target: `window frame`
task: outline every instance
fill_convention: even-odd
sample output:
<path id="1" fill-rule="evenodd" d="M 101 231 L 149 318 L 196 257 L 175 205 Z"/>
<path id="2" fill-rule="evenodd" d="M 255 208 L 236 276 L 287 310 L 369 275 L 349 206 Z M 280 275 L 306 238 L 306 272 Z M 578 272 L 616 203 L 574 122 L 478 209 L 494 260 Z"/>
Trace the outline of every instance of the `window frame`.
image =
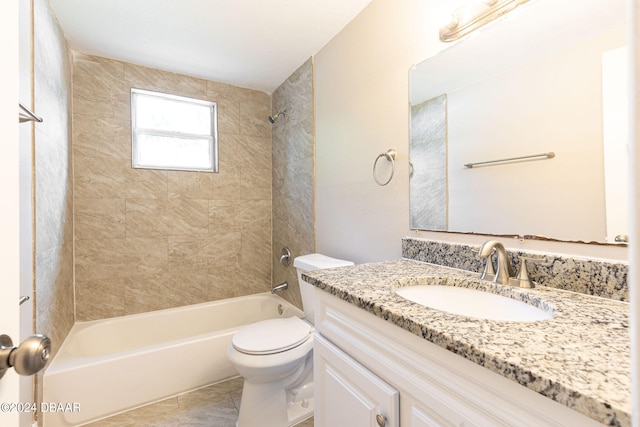
<path id="1" fill-rule="evenodd" d="M 131 164 L 134 169 L 171 170 L 180 171 L 209 172 L 218 173 L 218 143 L 217 120 L 217 103 L 213 101 L 209 101 L 181 96 L 160 92 L 131 88 L 131 112 L 132 160 Z M 141 128 L 137 127 L 136 113 L 137 113 L 137 96 L 147 96 L 171 100 L 193 105 L 201 105 L 209 107 L 211 116 L 211 134 L 195 134 L 150 128 Z M 185 167 L 169 165 L 145 165 L 137 164 L 138 155 L 139 151 L 138 138 L 141 134 L 154 136 L 178 138 L 190 140 L 201 139 L 209 139 L 209 159 L 211 166 L 207 168 L 189 167 Z"/>

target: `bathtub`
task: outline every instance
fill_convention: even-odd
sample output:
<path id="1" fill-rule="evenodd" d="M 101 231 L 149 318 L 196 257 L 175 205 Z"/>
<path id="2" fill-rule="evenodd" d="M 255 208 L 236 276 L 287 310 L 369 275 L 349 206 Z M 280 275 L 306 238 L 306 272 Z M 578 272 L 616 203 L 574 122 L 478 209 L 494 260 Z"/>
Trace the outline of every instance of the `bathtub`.
<path id="1" fill-rule="evenodd" d="M 81 425 L 230 378 L 238 375 L 226 357 L 226 349 L 235 331 L 243 325 L 271 318 L 295 316 L 304 317 L 303 312 L 280 297 L 266 293 L 103 320 L 78 323 L 73 326 L 68 336 L 44 373 L 42 415 L 45 427 L 70 426 Z"/>

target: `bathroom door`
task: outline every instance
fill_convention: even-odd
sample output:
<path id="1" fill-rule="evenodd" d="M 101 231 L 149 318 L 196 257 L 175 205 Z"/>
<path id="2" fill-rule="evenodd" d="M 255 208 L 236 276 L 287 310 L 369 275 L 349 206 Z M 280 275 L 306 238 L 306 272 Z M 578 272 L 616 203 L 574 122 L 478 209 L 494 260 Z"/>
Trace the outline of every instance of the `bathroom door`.
<path id="1" fill-rule="evenodd" d="M 10 0 L 0 5 L 0 56 L 3 60 L 0 76 L 0 151 L 0 270 L 0 333 L 11 337 L 15 345 L 32 330 L 31 302 L 21 310 L 18 302 L 21 294 L 21 287 L 31 296 L 33 264 L 32 254 L 31 155 L 31 145 L 30 128 L 23 130 L 28 124 L 19 125 L 17 118 L 18 108 L 17 103 L 22 96 L 26 96 L 25 103 L 30 104 L 31 94 L 31 42 L 30 0 Z M 18 403 L 26 403 L 32 400 L 31 377 L 20 377 L 10 368 L 0 381 L 0 426 L 27 426 L 31 424 L 31 414 L 19 411 Z M 21 322 L 21 311 L 29 311 Z M 21 39 L 26 33 L 25 48 Z"/>

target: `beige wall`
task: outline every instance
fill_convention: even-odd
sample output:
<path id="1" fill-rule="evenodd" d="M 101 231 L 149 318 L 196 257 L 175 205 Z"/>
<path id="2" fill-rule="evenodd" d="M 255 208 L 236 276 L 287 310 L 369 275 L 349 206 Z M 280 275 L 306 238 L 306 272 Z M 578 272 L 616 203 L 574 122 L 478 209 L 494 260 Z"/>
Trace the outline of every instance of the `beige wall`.
<path id="1" fill-rule="evenodd" d="M 445 10 L 452 6 L 449 0 L 426 2 L 415 0 L 399 2 L 391 0 L 375 0 L 315 56 L 316 138 L 316 244 L 319 252 L 359 262 L 396 258 L 401 256 L 401 237 L 409 235 L 417 235 L 451 242 L 478 243 L 487 240 L 486 236 L 474 236 L 433 232 L 414 232 L 409 229 L 408 170 L 408 126 L 409 122 L 408 93 L 408 75 L 410 67 L 444 48 L 438 41 L 438 29 L 449 17 Z M 626 259 L 626 248 L 546 242 L 510 240 L 504 243 L 509 247 L 620 259 Z M 376 156 L 390 148 L 398 150 L 395 177 L 388 186 L 380 187 L 373 181 L 371 169 Z"/>
<path id="2" fill-rule="evenodd" d="M 401 252 L 401 237 L 409 233 L 408 162 L 408 69 L 413 60 L 413 51 L 411 19 L 418 1 L 373 0 L 353 21 L 315 56 L 316 130 L 316 186 L 317 208 L 316 214 L 317 248 L 320 253 L 358 262 L 398 258 Z M 372 166 L 377 156 L 391 148 L 397 149 L 395 176 L 387 186 L 377 186 L 372 175 Z"/>
<path id="3" fill-rule="evenodd" d="M 81 321 L 118 316 L 268 291 L 271 283 L 271 127 L 267 119 L 270 113 L 270 96 L 264 93 L 74 52 L 73 131 L 75 227 L 76 320 Z M 218 102 L 219 158 L 219 173 L 191 172 L 131 169 L 129 97 L 131 88 L 152 90 Z"/>
<path id="4" fill-rule="evenodd" d="M 275 285 L 285 281 L 289 284 L 288 290 L 281 293 L 283 297 L 302 308 L 296 273 L 293 263 L 293 257 L 315 252 L 314 157 L 314 114 L 313 91 L 313 62 L 310 58 L 284 82 L 272 95 L 273 113 L 287 110 L 285 116 L 280 118 L 272 125 L 273 159 L 273 281 Z M 291 250 L 291 263 L 288 268 L 280 264 L 279 260 L 283 246 Z"/>

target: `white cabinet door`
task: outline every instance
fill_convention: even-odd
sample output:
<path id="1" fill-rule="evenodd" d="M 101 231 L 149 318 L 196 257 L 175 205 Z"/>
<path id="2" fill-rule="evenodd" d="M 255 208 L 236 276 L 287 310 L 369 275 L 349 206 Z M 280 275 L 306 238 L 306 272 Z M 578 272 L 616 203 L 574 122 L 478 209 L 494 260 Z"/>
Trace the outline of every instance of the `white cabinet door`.
<path id="1" fill-rule="evenodd" d="M 399 396 L 397 391 L 325 339 L 316 334 L 314 348 L 315 427 L 399 427 Z"/>

